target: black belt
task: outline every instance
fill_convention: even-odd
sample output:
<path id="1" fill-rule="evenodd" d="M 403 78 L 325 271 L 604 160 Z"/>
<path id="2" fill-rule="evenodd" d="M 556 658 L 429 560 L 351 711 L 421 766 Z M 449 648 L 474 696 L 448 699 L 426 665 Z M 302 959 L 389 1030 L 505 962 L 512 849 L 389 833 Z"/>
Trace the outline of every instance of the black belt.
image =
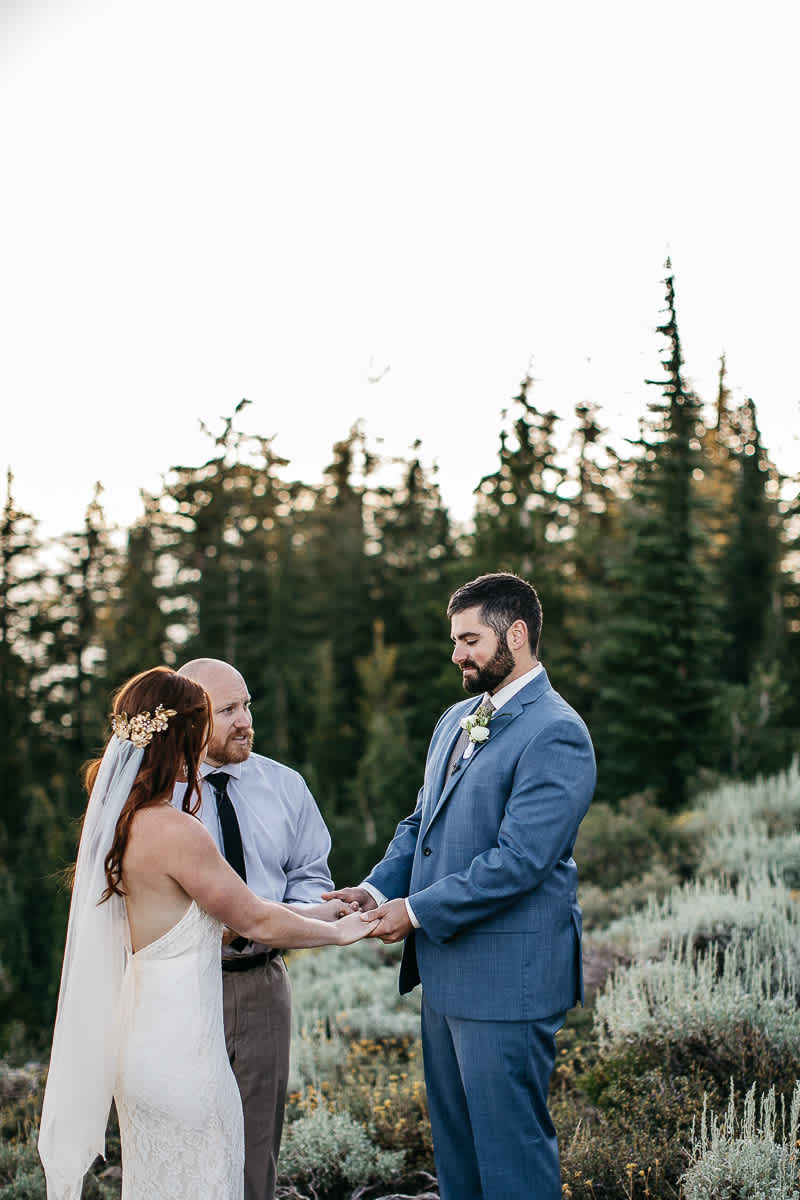
<path id="1" fill-rule="evenodd" d="M 266 965 L 281 954 L 281 950 L 273 948 L 269 951 L 253 954 L 222 958 L 222 971 L 245 971 Z"/>

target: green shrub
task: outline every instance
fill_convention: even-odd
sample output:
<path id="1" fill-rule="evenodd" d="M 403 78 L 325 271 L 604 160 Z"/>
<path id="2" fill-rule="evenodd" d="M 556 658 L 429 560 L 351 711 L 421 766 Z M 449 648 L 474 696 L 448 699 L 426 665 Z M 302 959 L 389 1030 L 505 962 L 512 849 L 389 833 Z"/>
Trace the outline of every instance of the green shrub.
<path id="1" fill-rule="evenodd" d="M 715 831 L 709 835 L 699 868 L 702 875 L 726 874 L 733 879 L 768 874 L 791 889 L 800 889 L 800 833 L 770 836 L 766 821 L 755 821 Z"/>
<path id="2" fill-rule="evenodd" d="M 686 1166 L 685 1144 L 691 1136 L 693 1114 L 700 1113 L 705 1086 L 694 1070 L 686 1075 L 671 1072 L 662 1046 L 637 1046 L 628 1050 L 598 1058 L 589 1046 L 586 1062 L 580 1053 L 576 1067 L 570 1054 L 559 1061 L 551 1090 L 550 1107 L 559 1137 L 564 1194 L 591 1200 L 620 1200 L 624 1197 L 644 1195 L 656 1200 L 675 1200 L 679 1178 Z"/>
<path id="3" fill-rule="evenodd" d="M 46 1200 L 46 1182 L 36 1146 L 38 1127 L 27 1131 L 27 1136 L 0 1140 L 0 1200 Z M 89 1172 L 84 1183 L 82 1193 L 83 1200 L 116 1200 L 120 1190 L 117 1180 L 103 1180 Z M 106 1166 L 98 1159 L 101 1169 Z"/>
<path id="4" fill-rule="evenodd" d="M 752 942 L 759 957 L 772 958 L 788 985 L 800 989 L 800 908 L 786 887 L 763 874 L 745 878 L 735 888 L 724 879 L 702 879 L 674 888 L 660 900 L 652 896 L 644 909 L 619 918 L 602 931 L 602 938 L 628 957 L 639 961 L 662 957 L 668 946 L 687 943 L 696 951 L 713 943 L 722 949 L 730 942 L 735 932 Z"/>
<path id="5" fill-rule="evenodd" d="M 325 1080 L 334 1080 L 353 1040 L 365 1039 L 371 1042 L 385 1042 L 392 1047 L 418 1038 L 420 996 L 400 997 L 397 986 L 399 947 L 385 947 L 379 942 L 366 940 L 336 952 L 335 956 L 329 952 L 305 951 L 290 957 L 293 1004 L 293 1026 L 290 1091 L 298 1091 L 309 1085 L 318 1086 Z"/>
<path id="6" fill-rule="evenodd" d="M 693 956 L 685 944 L 669 947 L 661 960 L 634 963 L 613 973 L 595 1000 L 595 1032 L 601 1053 L 614 1052 L 635 1042 L 660 1042 L 676 1048 L 688 1047 L 708 1061 L 715 1056 L 725 1061 L 739 1061 L 750 1038 L 761 1056 L 784 1064 L 788 1071 L 800 1066 L 800 1017 L 794 987 L 788 986 L 779 972 L 776 978 L 773 961 L 737 930 L 721 961 L 713 945 L 706 952 Z"/>
<path id="7" fill-rule="evenodd" d="M 44 1176 L 33 1139 L 25 1140 L 10 1139 L 0 1142 L 0 1200 L 46 1200 L 46 1188 Z"/>
<path id="8" fill-rule="evenodd" d="M 340 1065 L 347 1057 L 350 1041 L 338 1028 L 326 1028 L 325 1023 L 319 1020 L 314 1027 L 294 1031 L 292 1035 L 290 1068 L 288 1085 L 289 1093 L 300 1093 L 310 1086 L 318 1089 L 324 1081 L 332 1080 L 338 1077 Z"/>
<path id="9" fill-rule="evenodd" d="M 617 809 L 603 803 L 592 803 L 581 825 L 575 848 L 575 858 L 578 864 L 582 891 L 589 885 L 605 891 L 611 891 L 632 880 L 638 879 L 658 866 L 674 872 L 688 855 L 690 842 L 680 826 L 660 807 L 654 803 L 652 793 L 647 792 L 622 800 Z"/>
<path id="10" fill-rule="evenodd" d="M 639 910 L 649 903 L 652 898 L 659 899 L 679 883 L 678 875 L 660 861 L 640 876 L 629 880 L 608 891 L 594 884 L 579 884 L 579 899 L 583 915 L 583 927 L 586 933 L 602 929 L 625 914 Z"/>
<path id="11" fill-rule="evenodd" d="M 400 947 L 392 947 L 391 955 L 380 942 L 366 940 L 341 949 L 334 956 L 328 951 L 306 951 L 289 958 L 293 995 L 293 1027 L 296 1032 L 314 1028 L 321 1022 L 328 1031 L 337 1029 L 355 1037 L 373 1038 L 415 1036 L 419 1030 L 420 995 L 401 997 L 398 990 L 398 979 Z"/>
<path id="12" fill-rule="evenodd" d="M 685 1043 L 678 1047 L 658 1041 L 634 1044 L 597 1057 L 590 1048 L 589 1059 L 574 1070 L 568 1058 L 557 1065 L 550 1103 L 561 1146 L 562 1176 L 567 1194 L 587 1200 L 620 1200 L 624 1197 L 643 1196 L 658 1200 L 674 1200 L 681 1192 L 681 1181 L 706 1100 L 712 1106 L 723 1105 L 731 1081 L 722 1077 L 727 1065 L 711 1048 Z M 752 1036 L 741 1030 L 741 1063 L 735 1064 L 739 1079 L 744 1079 L 758 1053 Z M 762 1064 L 762 1079 L 783 1073 L 781 1085 L 789 1097 L 795 1084 L 779 1058 L 773 1058 L 771 1063 Z M 738 1197 L 740 1192 L 722 1190 L 713 1193 L 715 1200 Z M 734 1093 L 743 1101 L 746 1087 L 737 1086 Z"/>
<path id="13" fill-rule="evenodd" d="M 697 810 L 686 825 L 687 830 L 696 834 L 706 834 L 709 830 L 740 829 L 762 822 L 769 837 L 791 834 L 800 824 L 800 759 L 796 758 L 788 769 L 770 777 L 760 777 L 751 782 L 731 782 L 724 784 L 705 794 L 698 801 Z"/>
<path id="14" fill-rule="evenodd" d="M 327 1106 L 320 1105 L 285 1127 L 280 1155 L 279 1168 L 282 1180 L 293 1184 L 300 1189 L 310 1184 L 319 1200 L 338 1200 L 344 1187 L 352 1188 L 397 1177 L 403 1169 L 404 1153 L 381 1150 L 374 1144 L 365 1128 L 344 1111 L 330 1111 Z"/>
<path id="15" fill-rule="evenodd" d="M 699 1133 L 693 1139 L 691 1149 L 691 1166 L 682 1179 L 686 1200 L 716 1200 L 720 1197 L 734 1197 L 738 1200 L 795 1200 L 800 1199 L 800 1164 L 798 1160 L 798 1128 L 800 1124 L 800 1082 L 794 1090 L 788 1117 L 782 1105 L 781 1136 L 777 1137 L 777 1108 L 774 1088 L 761 1098 L 757 1116 L 756 1110 L 755 1085 L 747 1092 L 742 1119 L 738 1119 L 732 1090 L 726 1114 L 721 1121 L 704 1106 Z"/>
<path id="16" fill-rule="evenodd" d="M 320 1078 L 290 1092 L 287 1105 L 287 1118 L 290 1124 L 321 1106 L 348 1112 L 357 1123 L 370 1130 L 373 1141 L 382 1149 L 404 1151 L 406 1169 L 429 1171 L 433 1168 L 432 1138 L 422 1071 L 420 1039 L 353 1040 L 348 1044 L 340 1039 L 341 1056 L 324 1078 Z"/>

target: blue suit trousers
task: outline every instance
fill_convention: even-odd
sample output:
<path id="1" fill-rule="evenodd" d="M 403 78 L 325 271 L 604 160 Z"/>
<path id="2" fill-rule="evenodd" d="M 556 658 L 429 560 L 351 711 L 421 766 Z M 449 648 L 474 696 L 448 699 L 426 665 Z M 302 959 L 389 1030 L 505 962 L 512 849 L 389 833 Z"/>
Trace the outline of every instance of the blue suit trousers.
<path id="1" fill-rule="evenodd" d="M 425 1075 L 441 1200 L 560 1200 L 562 1195 L 557 1138 L 547 1107 L 548 1091 L 556 1054 L 555 1035 L 564 1023 L 565 1011 L 541 1020 L 500 1021 L 474 1020 L 447 1016 L 436 1012 L 422 995 L 422 1033 Z"/>

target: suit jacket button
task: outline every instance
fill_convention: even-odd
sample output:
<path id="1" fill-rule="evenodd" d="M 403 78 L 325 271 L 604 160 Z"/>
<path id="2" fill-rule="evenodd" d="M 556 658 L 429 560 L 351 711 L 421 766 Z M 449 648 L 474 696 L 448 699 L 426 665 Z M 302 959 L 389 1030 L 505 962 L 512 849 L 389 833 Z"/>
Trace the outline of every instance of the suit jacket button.
<path id="1" fill-rule="evenodd" d="M 426 847 L 423 849 L 423 853 L 426 857 L 431 855 L 432 851 L 430 847 Z"/>

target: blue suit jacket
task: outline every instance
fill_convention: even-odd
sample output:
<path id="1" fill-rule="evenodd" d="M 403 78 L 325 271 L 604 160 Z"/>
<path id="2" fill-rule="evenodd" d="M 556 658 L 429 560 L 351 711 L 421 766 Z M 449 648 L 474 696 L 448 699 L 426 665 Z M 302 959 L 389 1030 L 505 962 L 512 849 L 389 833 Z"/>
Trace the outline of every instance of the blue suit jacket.
<path id="1" fill-rule="evenodd" d="M 552 687 L 544 671 L 503 706 L 490 723 L 490 736 L 454 774 L 445 777 L 448 760 L 460 730 L 460 720 L 478 707 L 479 697 L 455 704 L 439 719 L 430 744 L 423 783 L 414 812 L 400 823 L 383 859 L 371 872 L 367 881 L 389 898 L 408 897 L 421 927 L 406 940 L 400 977 L 400 992 L 407 992 L 421 980 L 428 1001 L 438 1012 L 457 1017 L 493 1020 L 539 1019 L 567 1009 L 583 999 L 581 956 L 581 915 L 576 896 L 577 871 L 572 852 L 579 825 L 592 798 L 596 775 L 592 745 L 584 722 Z"/>

